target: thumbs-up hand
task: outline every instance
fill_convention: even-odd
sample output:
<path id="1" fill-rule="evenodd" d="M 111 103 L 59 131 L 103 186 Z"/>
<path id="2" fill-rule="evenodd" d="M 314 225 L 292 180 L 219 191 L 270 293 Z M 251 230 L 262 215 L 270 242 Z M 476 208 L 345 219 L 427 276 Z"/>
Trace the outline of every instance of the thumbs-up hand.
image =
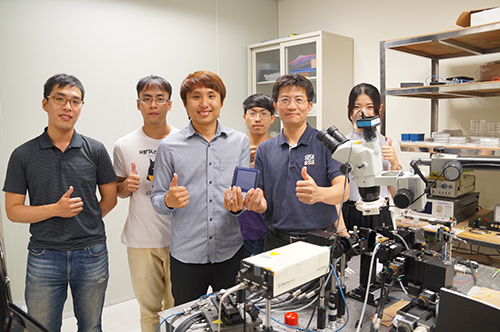
<path id="1" fill-rule="evenodd" d="M 302 169 L 301 173 L 303 180 L 297 181 L 296 194 L 300 202 L 308 204 L 313 204 L 320 201 L 319 192 L 318 187 L 314 180 L 307 172 L 307 168 L 305 165 Z"/>
<path id="2" fill-rule="evenodd" d="M 56 215 L 65 218 L 70 218 L 76 215 L 83 210 L 83 203 L 80 197 L 75 197 L 71 198 L 71 194 L 73 193 L 73 188 L 74 187 L 70 186 L 67 192 L 63 194 L 63 195 L 55 205 L 56 209 Z"/>
<path id="3" fill-rule="evenodd" d="M 397 155 L 393 146 L 392 147 L 393 142 L 393 138 L 386 138 L 386 140 L 388 144 L 387 146 L 382 146 L 381 149 L 383 158 L 389 161 L 391 165 L 391 169 L 394 170 L 398 170 L 400 166 Z"/>
<path id="4" fill-rule="evenodd" d="M 174 173 L 167 193 L 164 198 L 166 206 L 170 208 L 174 208 L 179 209 L 185 207 L 189 202 L 189 194 L 185 186 L 178 186 L 178 174 Z"/>
<path id="5" fill-rule="evenodd" d="M 125 181 L 126 182 L 127 190 L 131 192 L 133 192 L 139 190 L 141 177 L 139 176 L 137 171 L 135 162 L 131 161 L 131 170 L 128 176 Z"/>
<path id="6" fill-rule="evenodd" d="M 250 162 L 251 164 L 254 163 L 255 159 L 255 156 L 258 146 L 251 146 L 250 149 Z"/>

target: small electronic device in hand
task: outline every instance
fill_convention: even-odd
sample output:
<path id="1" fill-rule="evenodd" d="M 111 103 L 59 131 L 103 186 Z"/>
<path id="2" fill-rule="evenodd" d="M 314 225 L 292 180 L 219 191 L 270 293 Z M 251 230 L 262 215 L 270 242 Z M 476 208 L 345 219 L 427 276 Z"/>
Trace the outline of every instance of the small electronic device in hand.
<path id="1" fill-rule="evenodd" d="M 236 167 L 234 171 L 232 186 L 237 186 L 241 188 L 242 192 L 246 192 L 251 189 L 257 187 L 260 174 L 260 171 L 252 168 L 240 167 Z"/>

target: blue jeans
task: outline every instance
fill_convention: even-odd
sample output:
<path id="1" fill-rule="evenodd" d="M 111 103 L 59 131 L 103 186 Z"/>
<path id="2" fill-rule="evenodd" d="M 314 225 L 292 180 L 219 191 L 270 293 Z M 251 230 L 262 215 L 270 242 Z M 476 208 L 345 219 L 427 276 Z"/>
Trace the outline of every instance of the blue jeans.
<path id="1" fill-rule="evenodd" d="M 244 240 L 245 257 L 250 257 L 250 256 L 259 254 L 263 252 L 264 252 L 264 239 L 259 239 L 261 240 Z"/>
<path id="2" fill-rule="evenodd" d="M 73 300 L 73 309 L 78 325 L 78 331 L 101 331 L 101 317 L 109 275 L 108 266 L 108 254 L 105 242 L 83 249 L 66 251 L 62 250 L 34 249 L 29 250 L 28 257 L 26 280 L 25 298 L 29 314 L 35 318 L 51 332 L 57 332 L 61 330 L 63 309 L 67 296 L 67 289 L 69 284 Z"/>

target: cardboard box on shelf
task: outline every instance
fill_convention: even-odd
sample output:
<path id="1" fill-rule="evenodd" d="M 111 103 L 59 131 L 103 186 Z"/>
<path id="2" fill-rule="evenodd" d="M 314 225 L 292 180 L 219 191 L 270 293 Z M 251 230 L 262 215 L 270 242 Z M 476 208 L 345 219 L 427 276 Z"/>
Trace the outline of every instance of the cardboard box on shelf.
<path id="1" fill-rule="evenodd" d="M 498 80 L 500 77 L 500 60 L 497 61 L 489 62 L 485 64 L 480 66 L 480 81 L 482 82 L 487 81 Z"/>
<path id="2" fill-rule="evenodd" d="M 490 8 L 486 8 L 462 12 L 456 22 L 456 24 L 463 27 L 467 27 L 498 22 L 500 21 L 500 7 L 492 7 Z"/>

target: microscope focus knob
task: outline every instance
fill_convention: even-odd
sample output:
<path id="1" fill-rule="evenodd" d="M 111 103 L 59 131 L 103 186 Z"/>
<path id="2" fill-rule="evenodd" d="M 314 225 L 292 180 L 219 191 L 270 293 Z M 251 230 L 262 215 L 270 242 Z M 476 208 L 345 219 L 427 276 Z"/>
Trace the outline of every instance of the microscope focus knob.
<path id="1" fill-rule="evenodd" d="M 460 178 L 461 175 L 463 170 L 462 165 L 459 161 L 455 160 L 450 160 L 443 165 L 443 174 L 446 180 L 450 181 L 454 181 Z"/>
<path id="2" fill-rule="evenodd" d="M 343 163 L 340 167 L 340 169 L 341 173 L 346 175 L 350 173 L 351 173 L 352 169 L 352 168 L 351 164 L 347 163 Z"/>
<path id="3" fill-rule="evenodd" d="M 404 209 L 411 205 L 413 201 L 414 195 L 412 191 L 406 188 L 401 188 L 399 189 L 398 189 L 394 197 L 394 202 L 397 208 Z"/>
<path id="4" fill-rule="evenodd" d="M 433 148 L 434 152 L 439 153 L 444 153 L 446 151 L 446 147 L 444 146 L 437 146 Z"/>

